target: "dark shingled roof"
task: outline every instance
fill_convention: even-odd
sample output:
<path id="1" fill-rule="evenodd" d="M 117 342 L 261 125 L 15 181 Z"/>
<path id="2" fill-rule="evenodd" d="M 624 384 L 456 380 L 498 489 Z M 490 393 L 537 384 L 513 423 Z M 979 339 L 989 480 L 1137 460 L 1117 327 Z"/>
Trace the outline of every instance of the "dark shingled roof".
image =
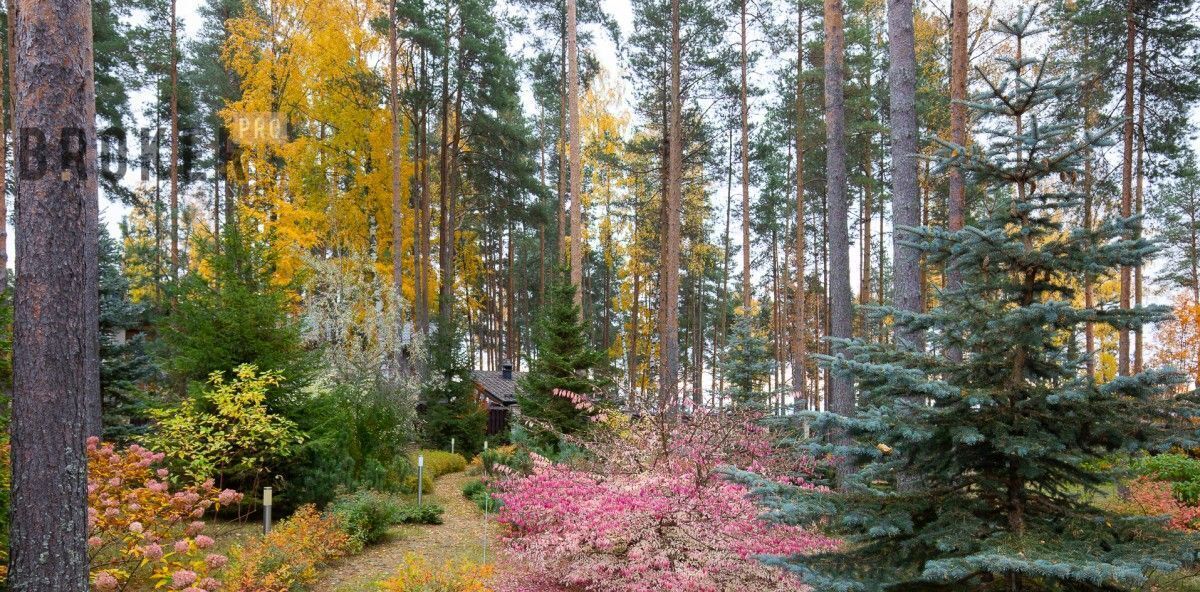
<path id="1" fill-rule="evenodd" d="M 516 403 L 515 390 L 517 382 L 524 376 L 523 372 L 512 371 L 512 380 L 503 378 L 503 371 L 473 371 L 473 378 L 478 386 L 505 405 L 512 405 Z"/>

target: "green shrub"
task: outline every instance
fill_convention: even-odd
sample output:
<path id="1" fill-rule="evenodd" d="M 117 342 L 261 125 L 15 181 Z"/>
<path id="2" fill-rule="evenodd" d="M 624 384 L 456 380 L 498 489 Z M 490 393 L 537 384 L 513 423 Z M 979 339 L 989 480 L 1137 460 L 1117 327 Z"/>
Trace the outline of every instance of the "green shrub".
<path id="1" fill-rule="evenodd" d="M 1138 473 L 1158 480 L 1170 482 L 1174 496 L 1182 502 L 1192 505 L 1200 504 L 1200 461 L 1185 455 L 1172 453 L 1146 457 L 1138 460 L 1134 466 Z"/>
<path id="2" fill-rule="evenodd" d="M 440 505 L 429 503 L 425 503 L 419 506 L 415 503 L 411 503 L 400 508 L 400 523 L 407 524 L 429 524 L 431 525 L 442 524 L 443 520 L 442 517 L 444 510 Z"/>
<path id="3" fill-rule="evenodd" d="M 394 498 L 379 492 L 368 490 L 361 490 L 354 493 L 340 496 L 326 509 L 327 513 L 337 517 L 350 538 L 355 551 L 382 540 L 391 526 L 401 523 L 406 511 Z"/>
<path id="4" fill-rule="evenodd" d="M 400 489 L 401 493 L 412 495 L 418 493 L 417 482 L 417 476 L 414 472 L 406 477 Z M 423 494 L 428 495 L 434 491 L 434 479 L 427 470 L 422 477 L 422 490 Z"/>
<path id="5" fill-rule="evenodd" d="M 334 387 L 319 390 L 303 402 L 294 415 L 308 438 L 292 461 L 280 470 L 288 485 L 281 501 L 293 505 L 312 503 L 322 507 L 330 502 L 341 492 L 368 489 L 391 493 L 412 493 L 416 491 L 415 463 L 410 461 L 402 443 L 412 440 L 406 415 L 393 407 L 385 393 L 374 392 L 354 385 L 340 384 Z"/>
<path id="6" fill-rule="evenodd" d="M 463 455 L 437 450 L 420 450 L 417 454 L 424 456 L 424 474 L 435 479 L 440 476 L 465 470 L 467 462 Z M 412 459 L 413 465 L 417 464 L 415 454 Z"/>
<path id="7" fill-rule="evenodd" d="M 493 496 L 490 488 L 482 480 L 473 480 L 464 485 L 462 489 L 463 495 L 477 505 L 481 511 L 492 513 L 496 512 L 499 508 L 501 504 L 500 500 Z"/>

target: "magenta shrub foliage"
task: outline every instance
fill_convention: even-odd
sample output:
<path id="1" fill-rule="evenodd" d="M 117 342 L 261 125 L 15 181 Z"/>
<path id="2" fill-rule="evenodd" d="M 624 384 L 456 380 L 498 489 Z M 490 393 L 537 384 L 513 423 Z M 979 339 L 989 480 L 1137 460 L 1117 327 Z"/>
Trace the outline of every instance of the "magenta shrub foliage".
<path id="1" fill-rule="evenodd" d="M 804 554 L 835 548 L 837 541 L 798 527 L 764 521 L 746 486 L 725 479 L 724 467 L 735 467 L 804 487 L 803 475 L 811 473 L 811 463 L 775 449 L 767 432 L 750 417 L 697 413 L 665 432 L 654 420 L 639 421 L 589 445 L 593 461 L 558 465 L 536 456 L 530 475 L 509 475 L 495 484 L 503 504 L 499 515 L 512 565 L 523 571 L 506 578 L 507 592 L 559 592 L 563 591 L 626 592 L 755 590 L 767 592 L 803 589 L 803 583 L 790 574 L 757 561 L 756 555 Z"/>

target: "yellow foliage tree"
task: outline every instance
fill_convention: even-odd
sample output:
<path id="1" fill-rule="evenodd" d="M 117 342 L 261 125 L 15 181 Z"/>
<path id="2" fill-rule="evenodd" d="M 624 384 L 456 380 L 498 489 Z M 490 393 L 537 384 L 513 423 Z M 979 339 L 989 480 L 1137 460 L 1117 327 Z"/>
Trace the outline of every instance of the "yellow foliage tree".
<path id="1" fill-rule="evenodd" d="M 289 283 L 302 268 L 305 254 L 327 259 L 354 253 L 369 253 L 383 272 L 390 275 L 393 247 L 402 249 L 404 299 L 412 302 L 412 210 L 404 199 L 401 208 L 403 245 L 392 245 L 391 151 L 390 114 L 384 100 L 386 38 L 371 27 L 370 20 L 386 11 L 386 5 L 375 0 L 277 0 L 228 22 L 230 32 L 221 57 L 241 79 L 243 95 L 221 112 L 242 148 L 229 178 L 244 179 L 239 212 L 244 229 L 268 235 L 277 253 L 276 282 Z M 413 169 L 411 157 L 402 155 L 401 192 L 406 196 Z M 244 129 L 271 131 L 250 136 L 237 132 Z M 402 130 L 402 145 L 407 145 L 408 130 Z"/>
<path id="2" fill-rule="evenodd" d="M 1170 366 L 1187 375 L 1196 386 L 1200 386 L 1200 304 L 1190 299 L 1184 291 L 1175 296 L 1174 305 L 1174 317 L 1159 326 L 1151 364 L 1155 366 Z M 1179 389 L 1184 390 L 1184 385 L 1180 385 Z"/>

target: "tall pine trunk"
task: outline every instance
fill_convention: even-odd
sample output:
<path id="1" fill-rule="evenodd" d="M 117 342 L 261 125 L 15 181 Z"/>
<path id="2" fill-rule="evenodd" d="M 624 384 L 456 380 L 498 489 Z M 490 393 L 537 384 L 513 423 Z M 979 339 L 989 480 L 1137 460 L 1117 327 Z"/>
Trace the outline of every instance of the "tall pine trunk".
<path id="1" fill-rule="evenodd" d="M 894 230 L 892 235 L 894 256 L 893 301 L 897 309 L 920 313 L 921 299 L 920 250 L 904 242 L 909 236 L 904 227 L 917 228 L 920 224 L 920 197 L 918 191 L 916 89 L 916 67 L 913 0 L 889 0 L 888 14 L 890 109 L 892 144 L 891 148 L 892 190 Z M 897 337 L 918 350 L 923 349 L 923 335 L 918 331 L 898 330 Z M 961 176 L 958 180 L 961 191 Z"/>
<path id="2" fill-rule="evenodd" d="M 844 68 L 845 44 L 842 0 L 825 0 L 825 99 L 827 158 L 826 167 L 828 206 L 826 223 L 829 229 L 830 335 L 835 338 L 849 339 L 852 332 L 852 299 L 850 281 L 850 268 L 847 177 L 845 127 Z M 829 410 L 842 415 L 852 415 L 855 405 L 851 382 L 848 376 L 836 371 L 831 376 Z M 843 430 L 833 434 L 833 442 L 845 443 L 848 437 Z M 839 355 L 842 345 L 831 346 L 831 355 Z M 839 472 L 839 483 L 844 479 L 846 465 Z"/>
<path id="3" fill-rule="evenodd" d="M 797 411 L 807 407 L 806 387 L 807 329 L 805 270 L 805 218 L 804 173 L 805 151 L 803 132 L 805 109 L 804 89 L 804 29 L 803 4 L 798 2 L 797 9 L 796 101 L 795 137 L 796 163 L 795 187 L 796 197 L 795 245 L 795 291 L 791 340 L 792 362 L 793 406 Z"/>
<path id="4" fill-rule="evenodd" d="M 576 288 L 574 298 L 582 317 L 583 314 L 582 301 L 583 292 L 582 281 L 583 252 L 582 197 L 582 172 L 580 138 L 581 130 L 579 118 L 579 74 L 577 50 L 576 0 L 567 0 L 567 51 L 568 73 L 566 85 L 569 124 L 570 222 L 570 271 L 572 285 Z"/>
<path id="5" fill-rule="evenodd" d="M 678 338 L 679 326 L 678 318 L 680 246 L 680 215 L 682 175 L 681 69 L 680 0 L 671 0 L 671 44 L 667 174 L 666 199 L 663 204 L 664 227 L 660 281 L 660 323 L 659 412 L 664 416 L 675 416 L 678 409 L 678 380 L 680 347 Z"/>
<path id="6" fill-rule="evenodd" d="M 1141 36 L 1139 55 L 1138 111 L 1137 132 L 1136 180 L 1134 213 L 1142 216 L 1144 207 L 1145 161 L 1146 139 L 1145 135 L 1147 70 L 1144 61 L 1147 49 L 1147 34 L 1143 32 Z M 1134 332 L 1133 357 L 1133 370 L 1135 374 L 1142 372 L 1144 363 L 1143 329 L 1140 325 Z M 1143 294 L 1143 267 L 1139 265 L 1134 268 L 1133 287 L 1133 305 L 1141 309 Z M 1142 237 L 1139 229 L 1137 237 Z"/>
<path id="7" fill-rule="evenodd" d="M 179 242 L 178 221 L 179 199 L 179 118 L 178 89 L 178 40 L 176 0 L 170 0 L 170 75 L 170 145 L 170 165 L 169 169 L 170 187 L 170 225 L 171 237 L 170 241 L 171 275 L 173 280 L 179 277 Z"/>
<path id="8" fill-rule="evenodd" d="M 1133 189 L 1132 181 L 1133 173 L 1134 121 L 1134 74 L 1136 26 L 1134 10 L 1135 4 L 1134 0 L 1129 0 L 1126 15 L 1126 45 L 1124 87 L 1124 117 L 1120 215 L 1128 218 L 1132 213 Z M 1128 328 L 1120 328 L 1118 340 L 1118 375 L 1127 376 L 1130 371 L 1130 332 Z M 1131 267 L 1122 265 L 1120 271 L 1119 308 L 1130 309 L 1131 281 Z"/>
<path id="9" fill-rule="evenodd" d="M 14 104 L 19 141 L 28 141 L 18 163 L 16 215 L 16 278 L 13 358 L 11 556 L 9 586 L 16 592 L 85 592 L 88 588 L 86 436 L 101 433 L 98 344 L 98 219 L 94 77 L 90 3 L 67 0 L 18 0 L 13 14 L 16 55 Z"/>
<path id="10" fill-rule="evenodd" d="M 751 314 L 752 291 L 750 274 L 751 266 L 749 180 L 749 154 L 748 131 L 749 124 L 747 68 L 747 4 L 749 0 L 742 0 L 740 15 L 740 92 L 742 195 L 742 258 L 743 264 L 742 287 L 742 298 L 743 314 Z"/>
<path id="11" fill-rule="evenodd" d="M 967 146 L 967 108 L 965 104 L 967 97 L 968 47 L 968 29 L 969 23 L 968 0 L 951 0 L 951 76 L 950 85 L 951 141 L 963 147 Z M 958 167 L 951 167 L 949 172 L 948 221 L 948 229 L 955 232 L 964 228 L 967 209 L 965 184 L 962 172 Z M 943 282 L 950 287 L 958 284 L 960 275 L 956 270 L 948 269 L 944 271 Z M 953 360 L 961 360 L 961 351 L 955 348 L 946 353 Z"/>
<path id="12" fill-rule="evenodd" d="M 439 310 L 440 326 L 444 326 L 450 317 L 453 280 L 452 259 L 450 253 L 454 232 L 451 226 L 449 198 L 450 180 L 450 121 L 451 117 L 450 104 L 449 72 L 450 68 L 449 50 L 450 44 L 450 5 L 447 1 L 443 34 L 443 39 L 446 50 L 443 56 L 440 105 L 439 186 Z"/>
<path id="13" fill-rule="evenodd" d="M 398 45 L 396 21 L 396 2 L 389 2 L 388 50 L 389 66 L 389 97 L 391 148 L 390 160 L 391 168 L 391 210 L 392 216 L 391 231 L 392 281 L 394 294 L 398 300 L 402 294 L 402 246 L 403 240 L 401 228 L 401 173 L 400 169 L 401 135 L 400 108 L 398 100 Z"/>

